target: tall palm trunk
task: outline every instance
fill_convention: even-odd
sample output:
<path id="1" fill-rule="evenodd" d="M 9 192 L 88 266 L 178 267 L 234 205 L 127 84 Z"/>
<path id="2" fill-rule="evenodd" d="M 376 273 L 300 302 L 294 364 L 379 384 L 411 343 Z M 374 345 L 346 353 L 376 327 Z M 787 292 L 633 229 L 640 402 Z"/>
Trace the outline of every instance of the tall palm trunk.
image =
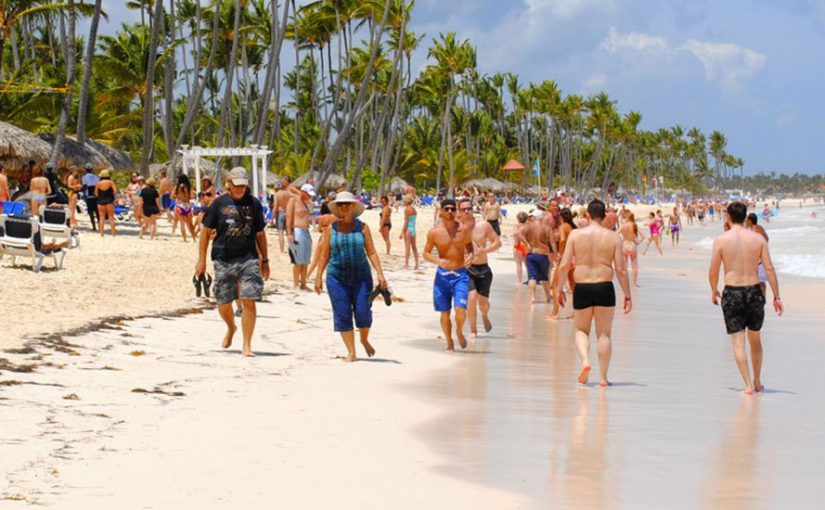
<path id="1" fill-rule="evenodd" d="M 174 81 L 176 66 L 176 51 L 168 51 L 167 58 L 164 68 L 164 111 L 163 126 L 164 142 L 166 146 L 167 154 L 167 159 L 173 159 L 172 151 L 174 148 L 173 116 L 174 112 Z M 174 43 L 176 28 L 176 22 L 174 0 L 169 0 L 169 27 L 165 35 L 165 45 L 167 49 L 171 48 Z M 163 23 L 164 29 L 167 23 Z"/>
<path id="2" fill-rule="evenodd" d="M 143 106 L 143 136 L 141 170 L 141 174 L 148 177 L 149 175 L 149 164 L 153 155 L 154 143 L 154 89 L 155 67 L 160 36 L 160 30 L 163 25 L 163 1 L 157 0 L 155 4 L 155 9 L 153 17 L 154 22 L 152 30 L 147 60 L 147 68 L 145 74 L 145 88 Z"/>
<path id="3" fill-rule="evenodd" d="M 237 62 L 238 48 L 240 38 L 241 8 L 240 0 L 234 0 L 233 39 L 225 73 L 224 88 L 224 95 L 222 100 L 216 141 L 216 145 L 220 147 L 225 143 L 224 138 L 224 134 L 227 123 L 232 100 L 233 79 Z M 216 181 L 220 182 L 221 166 L 219 162 L 217 170 Z"/>
<path id="4" fill-rule="evenodd" d="M 95 50 L 96 39 L 101 12 L 102 0 L 95 0 L 94 11 L 90 25 L 85 57 L 84 60 L 84 70 L 79 100 L 77 126 L 77 142 L 82 145 L 85 144 L 86 134 L 86 124 L 88 113 L 88 102 L 90 81 Z"/>
<path id="5" fill-rule="evenodd" d="M 76 54 L 75 33 L 77 13 L 74 0 L 68 0 L 67 4 L 69 18 L 67 40 L 61 42 L 66 48 L 66 79 L 67 91 L 62 104 L 61 113 L 57 128 L 53 150 L 49 161 L 50 165 L 56 168 L 62 150 L 68 124 L 72 103 L 72 92 L 75 79 L 75 62 Z"/>
<path id="6" fill-rule="evenodd" d="M 284 10 L 280 27 L 276 24 L 278 8 L 278 0 L 272 0 L 271 13 L 273 21 L 272 33 L 270 40 L 269 57 L 263 91 L 261 95 L 261 106 L 259 111 L 254 139 L 255 144 L 260 145 L 263 143 L 266 131 L 267 119 L 270 107 L 270 100 L 272 97 L 276 81 L 279 77 L 280 61 L 280 54 L 287 24 L 290 3 L 288 1 L 284 2 Z M 276 101 L 275 108 L 275 115 L 279 117 L 279 101 Z"/>

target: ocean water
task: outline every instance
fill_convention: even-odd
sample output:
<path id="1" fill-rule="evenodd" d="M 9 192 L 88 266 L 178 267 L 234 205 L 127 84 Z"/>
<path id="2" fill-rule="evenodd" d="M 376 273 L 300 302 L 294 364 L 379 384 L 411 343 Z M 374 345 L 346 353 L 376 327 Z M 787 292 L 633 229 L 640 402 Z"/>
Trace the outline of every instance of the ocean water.
<path id="1" fill-rule="evenodd" d="M 766 229 L 770 238 L 770 249 L 774 264 L 780 274 L 819 279 L 825 279 L 825 207 L 818 205 L 814 207 L 789 207 L 780 209 L 779 215 L 768 222 L 760 220 L 760 224 Z M 695 244 L 710 251 L 713 241 L 713 236 L 705 236 Z M 810 217 L 812 209 L 818 214 L 816 220 Z"/>

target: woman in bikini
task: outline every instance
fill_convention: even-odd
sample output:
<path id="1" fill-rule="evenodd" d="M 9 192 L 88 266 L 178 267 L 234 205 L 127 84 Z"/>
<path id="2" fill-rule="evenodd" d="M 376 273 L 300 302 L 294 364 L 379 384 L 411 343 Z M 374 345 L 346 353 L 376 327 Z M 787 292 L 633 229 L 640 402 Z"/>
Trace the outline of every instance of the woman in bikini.
<path id="1" fill-rule="evenodd" d="M 410 252 L 413 252 L 415 264 L 414 270 L 419 270 L 419 258 L 416 241 L 416 228 L 417 212 L 413 204 L 413 197 L 410 195 L 406 195 L 403 200 L 405 206 L 404 213 L 404 226 L 399 237 L 405 240 L 405 260 L 404 269 L 409 269 L 409 264 Z"/>
<path id="2" fill-rule="evenodd" d="M 66 181 L 66 185 L 69 190 L 69 200 L 70 222 L 71 227 L 77 227 L 77 219 L 76 217 L 78 197 L 83 188 L 79 174 L 79 169 L 76 167 L 72 167 Z"/>
<path id="3" fill-rule="evenodd" d="M 646 246 L 642 255 L 646 255 L 651 243 L 654 243 L 661 256 L 663 256 L 663 253 L 661 245 L 661 238 L 660 219 L 652 211 L 649 215 L 648 226 L 650 233 Z"/>
<path id="4" fill-rule="evenodd" d="M 517 282 L 517 286 L 527 283 L 522 281 L 522 279 L 526 256 L 529 252 L 529 246 L 523 233 L 529 215 L 523 211 L 517 214 L 518 223 L 516 225 L 513 232 L 513 254 L 516 264 Z"/>
<path id="5" fill-rule="evenodd" d="M 192 218 L 193 214 L 191 203 L 191 197 L 192 193 L 191 184 L 188 176 L 183 174 L 178 177 L 177 184 L 173 192 L 172 197 L 176 201 L 175 210 L 175 216 L 182 225 L 181 232 L 184 242 L 187 242 L 186 230 L 188 230 L 194 241 L 196 240 Z"/>
<path id="6" fill-rule="evenodd" d="M 622 245 L 623 255 L 628 263 L 630 263 L 632 271 L 632 281 L 634 286 L 638 288 L 638 256 L 637 247 L 643 241 L 643 237 L 640 232 L 633 213 L 628 213 L 626 221 L 620 226 L 620 235 L 622 239 Z"/>
<path id="7" fill-rule="evenodd" d="M 386 245 L 386 254 L 389 255 L 391 250 L 390 231 L 392 226 L 391 221 L 391 216 L 392 210 L 389 204 L 389 200 L 386 196 L 381 198 L 381 203 L 382 209 L 380 219 L 380 231 Z"/>

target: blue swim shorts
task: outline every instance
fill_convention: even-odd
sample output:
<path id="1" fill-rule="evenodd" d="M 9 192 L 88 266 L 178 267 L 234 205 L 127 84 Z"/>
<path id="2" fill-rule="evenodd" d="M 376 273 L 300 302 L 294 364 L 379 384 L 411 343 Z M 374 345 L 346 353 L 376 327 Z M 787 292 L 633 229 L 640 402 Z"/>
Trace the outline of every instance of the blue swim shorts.
<path id="1" fill-rule="evenodd" d="M 546 255 L 535 253 L 529 253 L 526 258 L 526 265 L 528 273 L 528 280 L 539 282 L 549 281 L 549 259 Z"/>
<path id="2" fill-rule="evenodd" d="M 449 312 L 453 306 L 459 308 L 466 309 L 469 290 L 469 277 L 467 271 L 463 268 L 453 271 L 449 271 L 442 268 L 437 268 L 434 282 L 433 295 L 434 307 L 437 312 Z"/>

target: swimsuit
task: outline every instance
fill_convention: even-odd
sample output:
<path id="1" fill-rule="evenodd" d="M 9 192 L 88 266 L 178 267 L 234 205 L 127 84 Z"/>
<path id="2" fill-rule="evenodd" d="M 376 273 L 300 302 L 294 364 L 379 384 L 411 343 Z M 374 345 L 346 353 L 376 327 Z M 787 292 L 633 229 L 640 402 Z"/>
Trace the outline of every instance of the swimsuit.
<path id="1" fill-rule="evenodd" d="M 650 233 L 652 235 L 658 235 L 659 233 L 659 227 L 657 223 L 654 223 L 649 225 Z"/>
<path id="2" fill-rule="evenodd" d="M 526 248 L 523 243 L 519 243 L 514 245 L 514 248 L 522 254 L 522 256 L 526 256 L 527 252 Z"/>
<path id="3" fill-rule="evenodd" d="M 277 212 L 276 219 L 276 225 L 278 230 L 282 232 L 286 230 L 286 219 L 287 215 L 285 210 L 281 210 Z"/>
<path id="4" fill-rule="evenodd" d="M 631 241 L 623 241 L 623 248 L 625 252 L 626 253 L 630 252 L 634 252 L 637 250 L 637 246 L 635 242 Z"/>
<path id="5" fill-rule="evenodd" d="M 312 239 L 308 230 L 299 227 L 295 227 L 293 232 L 294 242 L 289 248 L 290 258 L 293 265 L 307 265 L 311 263 L 312 247 Z"/>
<path id="6" fill-rule="evenodd" d="M 592 283 L 576 283 L 573 293 L 573 307 L 575 311 L 597 306 L 606 307 L 615 307 L 616 303 L 616 299 L 614 287 L 612 281 L 608 282 Z"/>
<path id="7" fill-rule="evenodd" d="M 487 220 L 488 222 L 492 227 L 498 237 L 500 237 L 501 236 L 500 223 L 498 219 L 494 220 Z"/>
<path id="8" fill-rule="evenodd" d="M 529 253 L 526 257 L 526 265 L 528 272 L 528 280 L 539 282 L 549 281 L 549 259 L 547 255 L 536 253 Z"/>
<path id="9" fill-rule="evenodd" d="M 759 281 L 763 283 L 767 282 L 768 280 L 767 274 L 761 261 L 758 264 L 757 269 Z"/>
<path id="10" fill-rule="evenodd" d="M 453 306 L 459 308 L 466 309 L 469 289 L 469 278 L 467 270 L 463 268 L 451 271 L 439 267 L 436 271 L 433 289 L 433 300 L 435 310 L 439 312 L 449 312 Z"/>
<path id="11" fill-rule="evenodd" d="M 109 189 L 99 189 L 97 198 L 96 196 L 98 206 L 104 206 L 112 204 L 114 201 L 114 193 L 113 188 L 110 187 Z"/>
<path id="12" fill-rule="evenodd" d="M 411 215 L 408 220 L 407 227 L 407 231 L 412 237 L 416 236 L 416 215 Z"/>
<path id="13" fill-rule="evenodd" d="M 755 285 L 738 287 L 730 286 L 725 286 L 721 300 L 721 306 L 728 335 L 733 334 L 744 330 L 757 331 L 761 330 L 764 319 L 765 298 L 759 284 Z"/>
<path id="14" fill-rule="evenodd" d="M 171 199 L 171 194 L 169 193 L 164 193 L 161 198 L 162 204 L 163 209 L 166 210 L 170 209 L 174 206 L 174 202 Z"/>
<path id="15" fill-rule="evenodd" d="M 189 204 L 180 203 L 175 205 L 175 212 L 179 215 L 185 217 L 192 217 L 192 210 Z"/>
<path id="16" fill-rule="evenodd" d="M 468 287 L 469 291 L 475 290 L 478 294 L 485 297 L 489 297 L 493 276 L 492 271 L 488 264 L 472 264 L 467 270 L 468 274 L 470 278 Z"/>
<path id="17" fill-rule="evenodd" d="M 670 229 L 672 233 L 676 233 L 680 232 L 680 227 L 678 224 L 674 224 L 670 226 Z"/>

